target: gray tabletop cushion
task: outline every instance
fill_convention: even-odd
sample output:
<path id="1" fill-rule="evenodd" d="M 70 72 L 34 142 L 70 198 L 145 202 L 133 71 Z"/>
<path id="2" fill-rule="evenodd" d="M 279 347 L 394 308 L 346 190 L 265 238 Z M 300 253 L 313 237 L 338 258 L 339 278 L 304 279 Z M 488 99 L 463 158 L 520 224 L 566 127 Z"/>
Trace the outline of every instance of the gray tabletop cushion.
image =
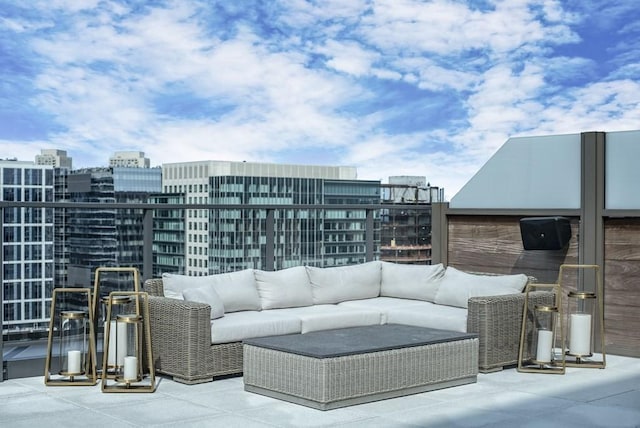
<path id="1" fill-rule="evenodd" d="M 475 338 L 478 334 L 473 334 L 396 324 L 356 327 L 320 331 L 303 334 L 295 334 L 257 338 L 244 340 L 244 344 L 256 346 L 280 351 L 317 358 L 330 358 L 372 352 L 411 347 Z"/>

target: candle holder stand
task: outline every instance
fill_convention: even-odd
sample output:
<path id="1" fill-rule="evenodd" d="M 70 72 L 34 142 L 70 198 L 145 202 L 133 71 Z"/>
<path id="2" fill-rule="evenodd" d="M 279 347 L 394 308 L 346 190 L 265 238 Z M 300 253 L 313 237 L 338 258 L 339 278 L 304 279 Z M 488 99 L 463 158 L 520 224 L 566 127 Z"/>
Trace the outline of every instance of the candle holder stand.
<path id="1" fill-rule="evenodd" d="M 526 286 L 517 369 L 519 372 L 553 374 L 564 374 L 566 369 L 565 361 L 564 336 L 562 320 L 561 290 L 559 284 L 541 284 L 531 283 Z"/>
<path id="2" fill-rule="evenodd" d="M 593 368 L 605 368 L 606 364 L 603 306 L 604 302 L 602 282 L 599 265 L 561 265 L 560 269 L 559 280 L 561 287 L 567 296 L 565 313 L 566 317 L 565 323 L 567 327 L 566 346 L 566 365 L 570 367 Z M 577 285 L 573 288 L 567 284 L 567 280 L 570 276 L 575 280 Z M 595 349 L 596 341 L 599 341 L 600 349 L 600 357 L 596 356 Z M 567 270 L 575 271 L 577 275 L 567 274 Z"/>
<path id="3" fill-rule="evenodd" d="M 131 296 L 119 296 L 114 300 L 112 310 L 112 318 L 108 320 L 106 310 L 110 292 L 115 291 L 127 291 L 140 292 L 140 277 L 139 270 L 134 267 L 99 267 L 95 269 L 93 291 L 93 301 L 92 306 L 94 323 L 95 341 L 98 347 L 96 351 L 99 357 L 98 366 L 99 378 L 103 370 L 107 370 L 107 375 L 112 376 L 116 362 L 110 360 L 107 367 L 102 365 L 103 357 L 106 350 L 106 324 L 109 322 L 114 322 L 116 316 L 122 313 L 135 312 L 129 306 Z M 114 346 L 113 339 L 110 346 Z M 116 355 L 112 353 L 112 359 Z"/>
<path id="4" fill-rule="evenodd" d="M 107 300 L 106 319 L 110 321 L 105 324 L 105 341 L 102 366 L 108 369 L 102 371 L 102 392 L 146 392 L 150 393 L 155 391 L 155 373 L 153 361 L 150 330 L 149 315 L 148 294 L 144 292 L 111 292 Z M 129 298 L 134 310 L 132 313 L 122 313 L 114 315 L 114 308 L 123 303 L 123 297 Z"/>
<path id="5" fill-rule="evenodd" d="M 48 386 L 92 386 L 96 384 L 98 379 L 95 366 L 96 356 L 91 305 L 91 290 L 87 288 L 58 288 L 53 290 L 45 367 L 44 383 Z"/>

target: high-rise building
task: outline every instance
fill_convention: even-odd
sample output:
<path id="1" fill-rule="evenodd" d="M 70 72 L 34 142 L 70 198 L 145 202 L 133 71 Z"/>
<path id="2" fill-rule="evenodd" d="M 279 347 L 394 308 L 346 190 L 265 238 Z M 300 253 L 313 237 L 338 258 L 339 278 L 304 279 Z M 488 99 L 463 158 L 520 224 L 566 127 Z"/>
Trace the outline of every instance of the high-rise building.
<path id="1" fill-rule="evenodd" d="M 5 207 L 3 211 L 2 228 L 2 259 L 3 325 L 3 333 L 7 332 L 10 337 L 34 330 L 43 330 L 47 327 L 53 286 L 54 266 L 53 242 L 54 238 L 54 214 L 52 208 L 36 207 Z M 2 201 L 17 202 L 52 202 L 54 197 L 54 168 L 49 165 L 37 165 L 33 162 L 11 161 L 0 161 L 0 197 Z"/>
<path id="2" fill-rule="evenodd" d="M 155 209 L 153 215 L 153 277 L 159 277 L 164 273 L 181 273 L 185 272 L 185 221 L 183 209 Z M 184 194 L 167 194 L 150 195 L 149 203 L 160 204 L 184 204 Z"/>
<path id="3" fill-rule="evenodd" d="M 40 155 L 36 155 L 35 159 L 36 165 L 50 165 L 59 168 L 63 168 L 72 169 L 72 158 L 67 156 L 67 152 L 63 150 L 53 149 L 42 149 Z"/>
<path id="4" fill-rule="evenodd" d="M 109 162 L 109 167 L 126 167 L 149 168 L 150 166 L 150 159 L 145 157 L 144 152 L 130 151 L 117 151 L 110 157 Z"/>
<path id="5" fill-rule="evenodd" d="M 69 213 L 66 231 L 69 256 L 67 286 L 87 286 L 93 283 L 93 274 L 96 267 L 135 267 L 142 270 L 143 256 L 143 213 L 141 209 L 129 208 L 122 209 L 104 208 L 86 209 L 73 207 L 66 209 Z M 91 168 L 72 171 L 67 177 L 69 200 L 73 202 L 89 202 L 134 203 L 147 202 L 149 195 L 161 192 L 161 168 L 111 167 L 109 168 Z"/>
<path id="6" fill-rule="evenodd" d="M 380 181 L 357 180 L 356 169 L 352 167 L 293 165 L 244 162 L 204 161 L 163 165 L 163 193 L 184 194 L 185 203 L 206 203 L 239 205 L 238 209 L 209 210 L 205 209 L 187 209 L 185 215 L 185 274 L 200 275 L 252 268 L 264 268 L 269 251 L 265 248 L 267 237 L 267 209 L 249 209 L 240 205 L 313 205 L 378 204 L 380 200 Z M 366 261 L 365 237 L 366 209 L 291 209 L 284 207 L 274 211 L 274 231 L 273 266 L 277 269 L 298 265 L 331 266 L 352 264 Z M 374 253 L 379 252 L 379 233 L 374 240 Z"/>
<path id="7" fill-rule="evenodd" d="M 381 211 L 381 260 L 409 264 L 431 264 L 431 210 L 413 210 L 406 205 L 430 205 L 435 202 L 443 202 L 443 192 L 439 187 L 431 186 L 423 176 L 391 176 L 388 184 L 382 185 L 382 203 L 384 207 Z M 393 205 L 405 205 L 403 208 L 394 208 Z"/>

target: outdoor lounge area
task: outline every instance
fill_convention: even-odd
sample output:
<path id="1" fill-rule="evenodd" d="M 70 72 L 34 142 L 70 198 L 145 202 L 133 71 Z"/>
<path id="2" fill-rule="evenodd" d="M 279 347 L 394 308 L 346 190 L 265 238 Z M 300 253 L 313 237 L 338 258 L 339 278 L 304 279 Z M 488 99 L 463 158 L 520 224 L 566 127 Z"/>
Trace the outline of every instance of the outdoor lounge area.
<path id="1" fill-rule="evenodd" d="M 452 202 L 433 204 L 432 268 L 439 262 L 445 267 L 492 275 L 525 275 L 543 286 L 557 281 L 564 265 L 601 266 L 604 288 L 595 293 L 603 306 L 590 331 L 603 331 L 592 343 L 596 354 L 606 347 L 606 368 L 567 366 L 565 374 L 525 373 L 514 368 L 515 357 L 493 367 L 499 371 L 482 370 L 465 374 L 467 381 L 450 384 L 447 378 L 442 389 L 411 390 L 399 397 L 380 396 L 381 400 L 321 410 L 246 391 L 249 371 L 238 358 L 231 358 L 235 365 L 225 373 L 207 371 L 205 377 L 176 376 L 166 359 L 183 369 L 208 360 L 174 358 L 157 350 L 162 341 L 153 340 L 156 373 L 153 394 L 102 394 L 101 385 L 72 387 L 46 386 L 43 375 L 17 376 L 16 349 L 9 349 L 8 376 L 0 385 L 0 420 L 3 426 L 116 426 L 239 426 L 243 427 L 364 426 L 370 427 L 489 426 L 640 427 L 640 321 L 638 317 L 639 199 L 614 192 L 632 179 L 631 167 L 605 168 L 605 148 L 608 162 L 628 151 L 640 154 L 634 145 L 638 132 L 610 135 L 606 141 L 602 132 L 535 140 L 536 146 L 548 151 L 559 143 L 564 149 L 557 152 L 554 166 L 541 161 L 520 185 L 514 179 L 503 189 L 492 189 L 493 200 L 477 196 L 498 176 L 508 175 L 513 159 L 525 159 L 533 139 L 516 139 L 507 144 Z M 560 249 L 528 250 L 521 240 L 521 218 L 563 216 L 571 232 Z M 221 320 L 212 318 L 210 305 L 184 300 L 177 305 L 207 309 L 203 322 L 177 322 L 173 315 L 164 324 L 151 307 L 153 329 L 168 336 L 165 345 L 183 351 L 191 341 L 181 342 L 165 327 L 171 325 L 199 330 Z M 583 160 L 564 173 L 566 188 L 548 193 L 551 183 L 533 188 L 530 182 L 559 170 L 577 158 Z M 148 262 L 142 272 L 151 301 L 165 302 L 158 288 L 154 293 L 148 285 L 162 283 L 150 274 Z M 490 333 L 509 327 L 520 333 L 520 314 L 508 322 L 482 323 Z M 599 281 L 590 276 L 576 276 L 576 290 L 586 295 Z M 268 352 L 254 360 L 252 370 L 262 375 Z M 211 333 L 205 329 L 205 340 L 194 341 L 212 349 Z M 476 344 L 465 355 L 462 360 L 476 362 Z M 469 305 L 469 319 L 485 319 L 470 314 L 488 312 Z M 234 356 L 242 355 L 242 338 L 230 343 L 239 350 Z M 510 355 L 516 355 L 518 339 L 510 341 Z M 275 276 L 273 263 L 260 275 Z M 609 170 L 609 180 L 593 171 Z M 523 197 L 519 200 L 511 195 L 514 189 Z M 367 242 L 372 241 L 373 231 L 367 230 Z M 410 367 L 408 377 L 421 371 Z M 479 334 L 480 349 L 487 337 Z M 590 168 L 589 160 L 596 162 L 597 168 Z M 306 372 L 297 383 L 305 383 Z M 438 360 L 449 362 L 450 356 Z"/>
<path id="2" fill-rule="evenodd" d="M 415 427 L 635 427 L 640 426 L 640 359 L 608 355 L 606 369 L 569 368 L 564 376 L 523 373 L 510 369 L 495 373 L 479 374 L 476 383 L 327 411 L 321 411 L 244 391 L 242 377 L 233 377 L 197 385 L 185 385 L 163 377 L 156 378 L 157 388 L 154 394 L 102 394 L 98 385 L 90 387 L 45 387 L 43 377 L 35 377 L 9 380 L 0 384 L 0 412 L 3 427 L 55 426 L 74 427 L 93 426 L 97 427 L 126 426 L 237 427 Z"/>

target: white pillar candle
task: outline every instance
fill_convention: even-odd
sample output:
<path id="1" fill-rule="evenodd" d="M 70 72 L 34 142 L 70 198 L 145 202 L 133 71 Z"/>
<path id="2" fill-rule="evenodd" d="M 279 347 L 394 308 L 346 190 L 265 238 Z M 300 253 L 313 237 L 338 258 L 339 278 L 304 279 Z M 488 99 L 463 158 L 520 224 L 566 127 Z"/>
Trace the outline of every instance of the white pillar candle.
<path id="1" fill-rule="evenodd" d="M 137 357 L 131 356 L 126 356 L 124 359 L 124 379 L 129 381 L 137 379 Z"/>
<path id="2" fill-rule="evenodd" d="M 108 354 L 108 360 L 107 362 L 108 366 L 113 367 L 115 366 L 116 357 L 115 352 L 116 354 L 116 342 L 115 335 L 116 321 L 110 321 L 109 327 L 110 325 L 108 340 L 109 338 L 108 345 L 108 350 L 106 350 L 106 345 L 104 349 Z M 105 346 L 107 341 L 107 337 L 105 334 Z M 106 329 L 107 322 L 105 322 L 105 333 Z"/>
<path id="3" fill-rule="evenodd" d="M 581 314 L 571 314 L 570 319 L 570 330 L 569 353 L 575 355 L 590 355 L 591 323 L 591 314 Z"/>
<path id="4" fill-rule="evenodd" d="M 118 323 L 115 321 L 110 321 L 109 343 L 108 354 L 108 366 L 112 367 L 116 366 L 116 360 L 117 362 L 117 366 L 123 366 L 127 350 L 127 326 L 123 323 Z M 117 357 L 116 354 L 116 343 L 117 345 Z M 116 328 L 117 330 L 117 336 L 116 333 Z"/>
<path id="5" fill-rule="evenodd" d="M 117 363 L 119 366 L 123 366 L 125 357 L 127 356 L 127 323 L 117 323 L 117 345 L 118 349 L 117 354 Z"/>
<path id="6" fill-rule="evenodd" d="M 81 352 L 78 350 L 70 350 L 67 357 L 68 359 L 68 372 L 72 374 L 76 374 L 81 373 Z"/>
<path id="7" fill-rule="evenodd" d="M 553 332 L 549 330 L 544 330 L 540 329 L 542 330 L 538 330 L 538 334 L 537 349 L 536 360 L 540 362 L 551 362 L 551 353 L 553 337 Z"/>

